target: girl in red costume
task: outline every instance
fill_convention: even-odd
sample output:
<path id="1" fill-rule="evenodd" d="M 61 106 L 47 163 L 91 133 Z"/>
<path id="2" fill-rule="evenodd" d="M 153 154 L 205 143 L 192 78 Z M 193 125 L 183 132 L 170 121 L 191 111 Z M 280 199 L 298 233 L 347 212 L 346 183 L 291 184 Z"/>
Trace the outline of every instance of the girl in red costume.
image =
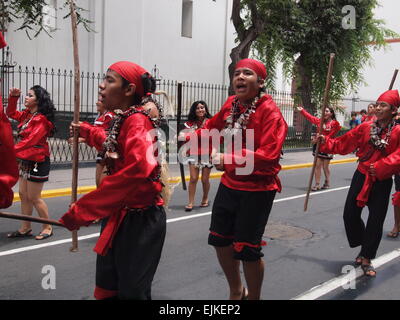
<path id="1" fill-rule="evenodd" d="M 330 162 L 333 158 L 333 154 L 329 154 L 319 151 L 317 158 L 316 166 L 315 171 L 315 184 L 311 190 L 313 191 L 317 191 L 321 189 L 328 189 L 330 186 L 330 170 L 329 166 Z M 341 127 L 339 123 L 336 119 L 335 113 L 332 107 L 325 108 L 324 121 L 323 125 L 322 134 L 330 138 L 333 138 L 339 132 Z M 320 119 L 311 115 L 302 107 L 297 107 L 298 111 L 310 122 L 317 126 L 319 131 Z M 321 174 L 322 168 L 325 175 L 325 181 L 323 187 L 320 186 Z M 313 156 L 315 156 L 316 144 L 313 144 Z"/>
<path id="2" fill-rule="evenodd" d="M 113 112 L 107 111 L 104 105 L 101 101 L 97 101 L 96 103 L 98 114 L 98 115 L 95 120 L 94 125 L 94 126 L 99 127 L 100 127 L 104 130 L 108 129 L 111 123 L 114 116 Z M 105 165 L 103 162 L 100 154 L 98 154 L 96 158 L 96 186 L 98 187 L 103 178 L 106 176 L 105 171 Z M 100 151 L 102 150 L 97 150 Z"/>
<path id="3" fill-rule="evenodd" d="M 190 148 L 189 161 L 188 159 L 189 164 L 190 178 L 188 190 L 189 202 L 184 211 L 192 211 L 198 178 L 201 170 L 201 180 L 203 188 L 203 195 L 200 207 L 208 207 L 209 203 L 208 199 L 208 195 L 210 188 L 209 176 L 212 168 L 212 164 L 209 160 L 209 150 L 203 150 L 199 144 L 197 150 Z M 188 121 L 184 124 L 186 129 L 190 131 L 195 131 L 205 126 L 209 118 L 211 118 L 211 114 L 209 113 L 207 104 L 203 101 L 196 101 L 191 106 L 188 117 Z M 206 161 L 204 161 L 203 157 L 207 157 Z"/>
<path id="4" fill-rule="evenodd" d="M 374 121 L 376 120 L 376 105 L 374 103 L 370 103 L 368 106 L 367 110 L 368 110 L 366 115 L 365 115 L 361 118 L 361 122 Z"/>
<path id="5" fill-rule="evenodd" d="M 261 62 L 251 59 L 245 59 L 238 62 L 235 68 L 233 79 L 234 96 L 229 97 L 218 113 L 206 123 L 205 129 L 216 129 L 225 133 L 224 138 L 232 137 L 234 140 L 246 137 L 240 144 L 239 150 L 233 150 L 229 153 L 229 148 L 225 148 L 225 154 L 217 153 L 213 155 L 213 162 L 218 170 L 224 170 L 216 197 L 213 204 L 210 231 L 208 243 L 215 247 L 218 259 L 228 281 L 230 292 L 230 299 L 235 300 L 246 298 L 247 294 L 241 280 L 240 271 L 240 261 L 243 262 L 244 275 L 247 283 L 249 299 L 260 299 L 264 270 L 263 254 L 260 248 L 267 244 L 262 239 L 276 192 L 281 190 L 280 180 L 277 175 L 281 168 L 279 162 L 282 148 L 287 132 L 287 125 L 279 109 L 270 96 L 263 92 L 264 81 L 267 75 L 265 67 Z M 202 137 L 205 130 L 198 130 Z"/>
<path id="6" fill-rule="evenodd" d="M 166 217 L 161 194 L 163 188 L 161 167 L 154 154 L 154 137 L 150 135 L 159 125 L 159 118 L 151 117 L 149 111 L 143 107 L 149 99 L 148 94 L 155 91 L 155 81 L 145 69 L 131 62 L 121 61 L 110 66 L 103 82 L 99 85 L 100 93 L 100 100 L 109 111 L 113 110 L 115 114 L 112 124 L 106 134 L 104 130 L 86 123 L 74 124 L 88 144 L 97 148 L 104 147 L 102 151 L 108 171 L 109 176 L 105 177 L 97 189 L 78 200 L 60 220 L 70 230 L 89 225 L 96 219 L 103 219 L 101 234 L 94 250 L 97 254 L 95 299 L 151 299 L 151 284 L 159 262 L 166 232 Z"/>
<path id="7" fill-rule="evenodd" d="M 54 134 L 55 128 L 53 123 L 55 109 L 48 92 L 40 86 L 36 85 L 29 90 L 25 99 L 25 110 L 21 112 L 17 110 L 17 102 L 21 94 L 20 90 L 15 88 L 11 89 L 7 111 L 7 116 L 19 122 L 18 129 L 18 142 L 15 146 L 16 157 L 18 159 L 20 171 L 19 188 L 19 193 L 21 200 L 21 213 L 25 215 L 32 215 L 34 207 L 41 218 L 49 219 L 48 206 L 41 197 L 41 192 L 43 188 L 44 182 L 48 181 L 50 166 L 50 152 L 47 138 Z M 30 222 L 24 221 L 19 230 L 8 234 L 9 238 L 17 237 L 32 236 L 32 231 Z M 36 236 L 36 240 L 43 240 L 53 235 L 52 226 L 44 224 L 41 233 Z"/>
<path id="8" fill-rule="evenodd" d="M 0 208 L 5 208 L 9 207 L 12 203 L 14 194 L 12 188 L 18 180 L 18 168 L 17 166 L 14 148 L 14 143 L 12 135 L 12 129 L 8 119 L 4 112 L 2 101 L 2 97 L 0 93 L 0 152 L 2 159 L 2 164 L 0 167 Z M 6 46 L 6 43 L 1 32 L 0 33 L 0 49 Z"/>
<path id="9" fill-rule="evenodd" d="M 385 179 L 375 181 L 375 178 L 368 173 L 372 165 L 400 148 L 400 126 L 395 125 L 394 117 L 400 104 L 399 94 L 397 90 L 388 90 L 377 99 L 376 112 L 377 120 L 363 123 L 339 138 L 333 139 L 321 135 L 322 144 L 321 151 L 330 153 L 347 154 L 358 148 L 357 155 L 359 159 L 359 165 L 353 177 L 344 208 L 344 219 L 346 234 L 351 248 L 361 246 L 361 250 L 355 261 L 356 265 L 361 265 L 365 275 L 373 277 L 377 274 L 371 263 L 371 259 L 375 258 L 381 239 L 383 226 L 387 211 L 392 184 L 391 175 Z M 369 215 L 366 227 L 361 217 L 362 209 L 366 204 L 369 209 Z"/>

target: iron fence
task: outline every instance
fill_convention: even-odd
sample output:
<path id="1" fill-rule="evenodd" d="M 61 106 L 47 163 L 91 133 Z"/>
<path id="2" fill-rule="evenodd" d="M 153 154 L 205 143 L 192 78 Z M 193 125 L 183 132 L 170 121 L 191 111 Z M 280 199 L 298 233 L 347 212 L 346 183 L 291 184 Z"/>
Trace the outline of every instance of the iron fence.
<path id="1" fill-rule="evenodd" d="M 69 133 L 69 125 L 73 119 L 74 79 L 73 70 L 65 70 L 50 68 L 40 68 L 9 65 L 4 68 L 4 64 L 1 70 L 3 81 L 1 88 L 5 105 L 7 105 L 9 89 L 13 87 L 21 88 L 22 94 L 18 104 L 19 109 L 23 108 L 24 94 L 34 85 L 41 85 L 50 93 L 57 111 L 55 123 L 57 130 L 55 136 L 49 139 L 51 150 L 51 162 L 56 163 L 66 163 L 71 161 L 72 157 L 71 149 L 66 140 Z M 310 139 L 313 127 L 293 108 L 298 104 L 291 93 L 278 91 L 268 91 L 280 109 L 289 127 L 288 135 L 283 149 L 311 148 Z M 228 96 L 228 86 L 213 84 L 187 82 L 183 81 L 183 118 L 187 117 L 191 104 L 197 100 L 203 100 L 207 102 L 211 114 L 216 114 Z M 104 76 L 104 74 L 81 72 L 81 121 L 93 122 L 96 115 L 96 106 L 98 87 Z M 177 103 L 177 93 L 178 81 L 168 80 L 159 80 L 157 89 L 167 92 L 176 115 Z M 84 144 L 80 144 L 80 161 L 91 161 L 95 159 L 96 151 Z M 156 96 L 160 104 L 165 106 L 166 102 L 163 96 Z"/>

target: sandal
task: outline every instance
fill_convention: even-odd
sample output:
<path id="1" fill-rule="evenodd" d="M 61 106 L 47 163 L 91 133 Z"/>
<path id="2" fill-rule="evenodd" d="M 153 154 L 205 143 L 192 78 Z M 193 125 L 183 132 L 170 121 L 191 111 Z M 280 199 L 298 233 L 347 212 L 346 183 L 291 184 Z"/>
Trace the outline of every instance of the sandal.
<path id="1" fill-rule="evenodd" d="M 208 207 L 209 206 L 209 202 L 208 201 L 206 202 L 202 202 L 200 205 L 200 207 Z"/>
<path id="2" fill-rule="evenodd" d="M 40 232 L 41 233 L 34 238 L 37 240 L 43 240 L 48 238 L 52 236 L 53 234 L 53 232 L 52 229 L 50 233 Z"/>
<path id="3" fill-rule="evenodd" d="M 8 234 L 7 237 L 10 238 L 27 237 L 33 236 L 32 235 L 32 229 L 30 229 L 23 233 L 18 230 Z"/>
<path id="4" fill-rule="evenodd" d="M 187 205 L 186 207 L 185 205 L 185 211 L 188 212 L 192 211 L 193 210 L 193 206 L 191 206 Z"/>
<path id="5" fill-rule="evenodd" d="M 396 232 L 390 231 L 387 235 L 387 237 L 392 238 L 396 238 L 398 237 L 400 232 Z"/>
<path id="6" fill-rule="evenodd" d="M 363 271 L 365 276 L 372 277 L 376 277 L 377 272 L 376 271 L 372 265 L 370 264 L 366 265 L 365 264 L 361 265 L 361 267 Z"/>
<path id="7" fill-rule="evenodd" d="M 358 255 L 355 260 L 354 264 L 357 266 L 360 266 L 361 265 L 364 258 L 363 256 L 359 255 Z"/>
<path id="8" fill-rule="evenodd" d="M 329 189 L 330 187 L 329 183 L 325 182 L 321 189 Z"/>
<path id="9" fill-rule="evenodd" d="M 319 184 L 317 184 L 311 188 L 311 191 L 317 191 L 321 190 L 321 188 Z"/>

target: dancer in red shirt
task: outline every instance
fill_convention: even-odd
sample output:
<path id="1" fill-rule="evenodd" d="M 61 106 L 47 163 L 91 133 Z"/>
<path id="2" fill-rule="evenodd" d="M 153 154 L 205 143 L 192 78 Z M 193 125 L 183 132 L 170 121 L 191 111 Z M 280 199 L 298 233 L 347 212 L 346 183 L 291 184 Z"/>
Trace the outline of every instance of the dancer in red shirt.
<path id="1" fill-rule="evenodd" d="M 320 151 L 329 153 L 348 154 L 358 148 L 357 155 L 359 159 L 359 165 L 353 177 L 344 208 L 344 219 L 346 234 L 351 248 L 361 246 L 361 250 L 356 259 L 356 264 L 362 266 L 365 275 L 374 277 L 376 272 L 371 263 L 371 259 L 375 258 L 381 239 L 383 226 L 387 211 L 392 184 L 391 175 L 385 179 L 377 181 L 368 173 L 372 165 L 399 149 L 400 145 L 400 126 L 395 125 L 394 117 L 400 104 L 399 94 L 397 90 L 388 90 L 377 99 L 376 112 L 377 120 L 363 123 L 339 138 L 333 139 L 321 135 L 322 142 Z M 362 209 L 366 204 L 370 210 L 366 227 L 361 217 Z"/>
<path id="2" fill-rule="evenodd" d="M 101 234 L 94 250 L 97 254 L 95 298 L 100 299 L 114 298 L 125 299 L 151 299 L 151 284 L 159 262 L 166 232 L 166 217 L 161 194 L 163 186 L 161 167 L 156 158 L 154 147 L 157 137 L 152 136 L 153 130 L 159 127 L 159 118 L 151 117 L 149 111 L 143 107 L 149 99 L 148 94 L 155 91 L 155 81 L 145 69 L 131 62 L 121 61 L 110 66 L 103 82 L 99 85 L 101 101 L 107 109 L 116 113 L 113 122 L 106 134 L 102 128 L 83 123 L 72 125 L 78 128 L 81 135 L 91 147 L 101 148 L 107 166 L 108 174 L 97 189 L 78 200 L 60 220 L 70 230 L 89 225 L 96 219 L 103 219 Z"/>
<path id="3" fill-rule="evenodd" d="M 330 170 L 329 166 L 330 162 L 333 158 L 333 154 L 329 154 L 319 151 L 316 164 L 315 171 L 315 184 L 311 190 L 313 191 L 317 191 L 321 189 L 328 189 L 330 186 Z M 340 131 L 341 127 L 339 123 L 336 119 L 335 113 L 332 107 L 325 108 L 324 121 L 323 125 L 322 134 L 328 137 L 333 138 Z M 311 115 L 302 107 L 297 107 L 298 111 L 310 122 L 317 126 L 319 131 L 320 119 Z M 324 186 L 320 187 L 321 172 L 323 168 L 325 178 Z M 313 156 L 315 156 L 316 145 L 314 142 L 313 147 Z"/>
<path id="4" fill-rule="evenodd" d="M 7 117 L 4 113 L 2 101 L 2 96 L 0 92 L 0 152 L 2 159 L 2 164 L 0 167 L 0 208 L 6 208 L 12 205 L 13 198 L 14 194 L 12 188 L 18 180 L 18 170 L 14 148 L 14 143 L 12 133 L 12 129 L 9 121 Z M 6 43 L 1 32 L 0 33 L 0 49 L 6 46 Z"/>
<path id="5" fill-rule="evenodd" d="M 41 197 L 41 192 L 43 188 L 44 182 L 48 181 L 50 168 L 50 151 L 47 139 L 54 134 L 55 128 L 53 123 L 55 109 L 48 92 L 40 86 L 36 85 L 31 88 L 28 92 L 24 104 L 26 109 L 21 112 L 17 110 L 17 102 L 22 92 L 18 89 L 14 88 L 10 90 L 10 95 L 7 110 L 7 116 L 19 122 L 18 129 L 18 142 L 15 146 L 16 157 L 18 159 L 20 171 L 19 188 L 19 193 L 21 200 L 21 213 L 25 215 L 32 215 L 34 207 L 41 218 L 49 219 L 48 206 Z M 8 234 L 8 238 L 32 236 L 31 222 L 24 221 L 19 230 Z M 53 233 L 51 225 L 44 224 L 40 233 L 36 236 L 36 240 L 42 240 L 52 236 Z"/>
<path id="6" fill-rule="evenodd" d="M 243 262 L 244 275 L 247 283 L 249 299 L 260 299 L 264 270 L 263 254 L 260 248 L 267 244 L 262 239 L 276 192 L 282 191 L 280 181 L 277 175 L 281 168 L 279 162 L 282 148 L 287 132 L 287 125 L 279 109 L 270 96 L 263 92 L 264 81 L 267 75 L 265 67 L 261 62 L 251 59 L 245 59 L 238 62 L 235 69 L 233 80 L 235 95 L 228 98 L 218 113 L 206 123 L 205 129 L 215 129 L 223 132 L 226 145 L 224 153 L 217 153 L 212 156 L 217 169 L 225 171 L 222 176 L 220 185 L 213 204 L 209 240 L 209 244 L 215 247 L 218 259 L 227 279 L 230 290 L 230 299 L 241 299 L 247 295 L 240 277 L 240 261 Z M 198 130 L 202 136 L 207 136 L 206 130 Z M 235 142 L 234 148 L 230 142 L 232 138 Z"/>

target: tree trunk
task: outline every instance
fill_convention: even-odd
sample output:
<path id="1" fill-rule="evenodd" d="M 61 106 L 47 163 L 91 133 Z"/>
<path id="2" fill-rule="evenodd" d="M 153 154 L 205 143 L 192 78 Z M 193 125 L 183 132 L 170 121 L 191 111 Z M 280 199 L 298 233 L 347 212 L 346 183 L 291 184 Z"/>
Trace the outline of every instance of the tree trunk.
<path id="1" fill-rule="evenodd" d="M 292 87 L 292 93 L 299 94 L 302 105 L 308 112 L 314 115 L 316 111 L 316 106 L 311 97 L 312 87 L 311 77 L 309 75 L 303 65 L 303 59 L 304 59 L 301 53 L 295 62 L 295 76 L 298 80 L 293 82 L 292 86 L 295 86 L 294 88 Z M 302 138 L 305 142 L 311 138 L 312 124 L 305 120 L 304 121 L 304 128 Z"/>
<path id="2" fill-rule="evenodd" d="M 228 68 L 230 80 L 229 95 L 234 94 L 232 83 L 233 75 L 235 67 L 238 61 L 249 57 L 249 55 L 252 43 L 256 40 L 264 28 L 266 22 L 266 18 L 259 16 L 257 7 L 255 3 L 251 2 L 248 9 L 249 9 L 251 16 L 251 23 L 250 27 L 246 30 L 244 22 L 240 15 L 242 8 L 240 0 L 233 0 L 232 13 L 231 18 L 236 31 L 238 35 L 239 44 L 234 48 L 232 50 L 230 54 L 231 59 L 231 63 Z"/>

